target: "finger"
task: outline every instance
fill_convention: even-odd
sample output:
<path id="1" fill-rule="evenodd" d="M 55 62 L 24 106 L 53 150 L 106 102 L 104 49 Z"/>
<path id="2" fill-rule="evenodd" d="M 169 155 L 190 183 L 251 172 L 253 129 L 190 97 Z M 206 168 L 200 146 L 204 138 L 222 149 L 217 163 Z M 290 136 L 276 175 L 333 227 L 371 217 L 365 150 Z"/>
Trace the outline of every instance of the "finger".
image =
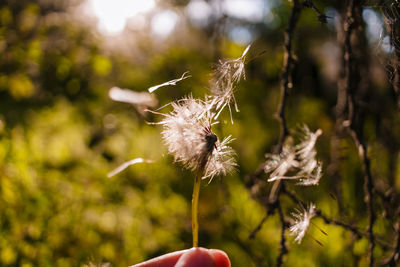
<path id="1" fill-rule="evenodd" d="M 150 260 L 145 262 L 141 263 L 131 266 L 132 267 L 174 267 L 177 262 L 182 255 L 189 250 L 181 250 L 183 251 L 178 251 L 166 254 Z"/>
<path id="2" fill-rule="evenodd" d="M 213 257 L 214 258 L 215 266 L 218 267 L 231 267 L 231 264 L 228 256 L 224 251 L 216 249 L 210 249 L 209 251 Z"/>
<path id="3" fill-rule="evenodd" d="M 209 250 L 204 248 L 191 248 L 193 249 L 184 250 L 171 253 L 152 259 L 148 261 L 131 266 L 132 267 L 195 267 L 199 266 L 204 267 L 230 267 L 231 265 L 228 257 L 226 253 L 220 250 L 214 249 Z"/>
<path id="4" fill-rule="evenodd" d="M 178 261 L 174 267 L 216 267 L 213 256 L 212 255 L 209 251 L 208 249 L 202 248 L 192 248 L 181 256 Z"/>
<path id="5" fill-rule="evenodd" d="M 196 248 L 192 248 L 183 254 L 179 259 L 177 263 L 174 267 L 231 267 L 230 261 L 226 253 L 220 250 L 214 249 Z"/>

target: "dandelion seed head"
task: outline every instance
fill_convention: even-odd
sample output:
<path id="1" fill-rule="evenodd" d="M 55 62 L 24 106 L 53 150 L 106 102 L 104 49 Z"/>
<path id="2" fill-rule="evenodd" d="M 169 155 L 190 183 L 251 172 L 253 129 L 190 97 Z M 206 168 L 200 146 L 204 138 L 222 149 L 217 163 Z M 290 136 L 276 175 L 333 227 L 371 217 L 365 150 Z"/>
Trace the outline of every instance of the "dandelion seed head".
<path id="1" fill-rule="evenodd" d="M 300 244 L 309 226 L 310 222 L 310 221 L 315 215 L 315 206 L 312 202 L 307 209 L 297 210 L 291 215 L 294 217 L 294 223 L 290 228 L 290 235 L 295 236 L 296 236 L 295 241 Z"/>
<path id="2" fill-rule="evenodd" d="M 160 123 L 163 127 L 162 136 L 168 148 L 169 153 L 173 155 L 176 162 L 181 162 L 186 168 L 202 172 L 204 178 L 208 178 L 212 179 L 215 175 L 225 174 L 231 171 L 236 163 L 233 157 L 234 153 L 232 149 L 227 144 L 230 140 L 229 138 L 220 143 L 218 138 L 211 130 L 211 126 L 212 116 L 207 103 L 198 99 L 194 99 L 189 97 L 176 102 L 172 103 L 173 111 L 169 114 L 165 114 L 165 118 Z"/>
<path id="3" fill-rule="evenodd" d="M 215 149 L 211 155 L 205 167 L 205 173 L 203 178 L 210 178 L 210 182 L 214 176 L 222 175 L 224 176 L 234 171 L 234 170 L 237 165 L 235 158 L 235 153 L 233 149 L 229 146 L 227 146 L 233 139 L 229 136 L 221 142 L 218 141 Z"/>

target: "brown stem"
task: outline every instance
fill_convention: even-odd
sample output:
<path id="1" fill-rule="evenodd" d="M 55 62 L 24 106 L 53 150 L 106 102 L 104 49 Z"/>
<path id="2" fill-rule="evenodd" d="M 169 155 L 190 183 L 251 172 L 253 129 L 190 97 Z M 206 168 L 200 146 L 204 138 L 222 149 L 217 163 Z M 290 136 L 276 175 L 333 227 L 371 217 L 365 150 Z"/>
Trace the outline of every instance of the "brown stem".
<path id="1" fill-rule="evenodd" d="M 285 233 L 286 225 L 283 212 L 281 206 L 280 201 L 277 202 L 277 207 L 281 224 L 281 235 L 280 248 L 280 252 L 278 256 L 276 265 L 277 267 L 282 266 L 283 262 L 283 256 L 289 252 L 287 246 L 286 247 L 286 242 Z"/>
<path id="2" fill-rule="evenodd" d="M 276 148 L 276 153 L 280 153 L 282 149 L 285 139 L 289 135 L 289 131 L 286 123 L 285 112 L 285 108 L 288 94 L 290 89 L 293 85 L 292 70 L 294 61 L 293 52 L 293 41 L 294 33 L 302 8 L 302 6 L 298 0 L 293 0 L 293 6 L 287 29 L 285 31 L 285 37 L 284 46 L 285 50 L 284 55 L 284 63 L 283 72 L 281 78 L 281 97 L 278 109 L 277 116 L 280 122 L 280 133 L 279 142 Z"/>
<path id="3" fill-rule="evenodd" d="M 395 267 L 397 262 L 400 262 L 400 223 L 397 223 L 395 226 L 396 231 L 396 235 L 394 243 L 394 248 L 392 253 L 390 257 L 386 260 L 385 260 L 384 264 L 393 267 L 391 266 Z"/>
<path id="4" fill-rule="evenodd" d="M 394 51 L 393 56 L 391 59 L 392 70 L 391 71 L 391 79 L 393 88 L 396 98 L 397 106 L 400 110 L 400 40 L 399 42 L 400 34 L 400 29 L 399 25 L 400 21 L 400 3 L 396 1 L 381 1 L 382 6 L 383 6 L 382 10 L 385 17 L 386 30 L 389 34 L 390 38 L 390 43 Z"/>
<path id="5" fill-rule="evenodd" d="M 303 2 L 303 6 L 313 9 L 318 15 L 318 20 L 322 23 L 327 23 L 327 18 L 328 18 L 324 13 L 319 10 L 313 2 L 312 0 L 306 0 Z"/>
<path id="6" fill-rule="evenodd" d="M 362 17 L 363 0 L 349 0 L 346 12 L 345 20 L 343 20 L 344 38 L 343 42 L 344 60 L 343 64 L 344 68 L 342 87 L 341 92 L 345 94 L 347 102 L 347 117 L 343 124 L 347 127 L 354 142 L 358 149 L 360 157 L 362 161 L 364 172 L 364 181 L 365 203 L 367 207 L 368 217 L 368 227 L 367 231 L 369 239 L 369 264 L 373 267 L 374 259 L 373 252 L 375 245 L 375 237 L 373 231 L 373 227 L 375 220 L 375 214 L 373 204 L 373 192 L 374 186 L 370 166 L 370 160 L 367 154 L 367 145 L 363 139 L 362 130 L 363 126 L 362 119 L 363 114 L 360 109 L 355 100 L 355 93 L 361 93 L 362 86 L 361 79 L 362 74 L 361 63 L 361 57 L 356 55 L 353 50 L 352 36 L 358 39 L 363 37 L 364 31 Z"/>

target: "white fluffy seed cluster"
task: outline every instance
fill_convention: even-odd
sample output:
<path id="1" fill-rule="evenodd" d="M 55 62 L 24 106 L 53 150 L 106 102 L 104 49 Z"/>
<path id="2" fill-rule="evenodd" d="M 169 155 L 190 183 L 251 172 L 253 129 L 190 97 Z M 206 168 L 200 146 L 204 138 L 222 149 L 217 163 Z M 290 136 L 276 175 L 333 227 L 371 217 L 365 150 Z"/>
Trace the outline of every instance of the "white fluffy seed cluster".
<path id="1" fill-rule="evenodd" d="M 322 133 L 322 130 L 318 129 L 315 133 L 310 131 L 308 127 L 304 125 L 299 133 L 301 142 L 297 146 L 287 142 L 283 147 L 282 151 L 279 155 L 275 154 L 266 154 L 266 163 L 264 169 L 266 173 L 269 173 L 269 177 L 268 182 L 280 180 L 298 180 L 298 185 L 308 186 L 313 185 L 318 185 L 319 182 L 322 176 L 322 163 L 316 159 L 316 154 L 315 145 L 318 138 Z"/>
<path id="2" fill-rule="evenodd" d="M 233 171 L 236 165 L 235 154 L 232 148 L 228 145 L 233 139 L 229 136 L 221 141 L 218 138 L 216 134 L 212 132 L 211 127 L 213 124 L 218 123 L 216 120 L 224 108 L 228 105 L 232 122 L 231 104 L 234 104 L 236 111 L 238 110 L 234 95 L 235 86 L 245 75 L 244 65 L 245 57 L 250 47 L 249 44 L 239 58 L 231 60 L 221 61 L 215 72 L 212 81 L 210 90 L 211 94 L 205 97 L 205 101 L 188 97 L 172 103 L 173 110 L 168 114 L 162 114 L 166 117 L 159 123 L 163 126 L 162 136 L 168 148 L 168 152 L 174 156 L 175 161 L 180 162 L 187 168 L 196 171 L 200 172 L 203 178 L 212 178 L 218 175 L 225 175 Z"/>
<path id="3" fill-rule="evenodd" d="M 221 142 L 219 141 L 217 136 L 211 131 L 212 117 L 209 105 L 204 101 L 188 97 L 172 103 L 173 111 L 168 114 L 164 114 L 165 118 L 160 123 L 163 127 L 162 136 L 168 148 L 168 152 L 174 156 L 175 161 L 180 162 L 187 168 L 201 172 L 202 177 L 211 179 L 215 176 L 220 175 L 225 175 L 233 170 L 236 165 L 234 155 L 234 151 L 228 145 L 232 139 L 228 137 Z"/>
<path id="4" fill-rule="evenodd" d="M 314 217 L 315 213 L 315 206 L 312 202 L 307 209 L 304 209 L 300 210 L 296 209 L 296 210 L 292 215 L 294 218 L 294 224 L 290 227 L 290 231 L 292 236 L 296 236 L 295 241 L 300 244 L 310 224 L 311 219 Z"/>
<path id="5" fill-rule="evenodd" d="M 240 57 L 236 59 L 228 60 L 224 61 L 220 60 L 218 65 L 214 73 L 214 76 L 211 82 L 211 88 L 210 86 L 211 96 L 209 96 L 210 101 L 210 105 L 216 110 L 216 114 L 214 117 L 216 120 L 225 107 L 228 106 L 232 124 L 233 122 L 231 108 L 231 104 L 233 104 L 235 108 L 236 112 L 239 112 L 238 106 L 234 95 L 235 87 L 238 82 L 242 79 L 245 79 L 245 57 L 247 53 L 250 48 L 250 45 L 248 45 Z"/>

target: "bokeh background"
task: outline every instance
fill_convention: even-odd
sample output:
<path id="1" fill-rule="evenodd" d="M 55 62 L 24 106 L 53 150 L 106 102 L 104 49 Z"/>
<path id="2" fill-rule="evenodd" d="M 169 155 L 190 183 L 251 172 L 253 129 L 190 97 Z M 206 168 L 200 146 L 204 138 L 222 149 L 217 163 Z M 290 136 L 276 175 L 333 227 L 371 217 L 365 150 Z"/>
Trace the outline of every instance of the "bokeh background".
<path id="1" fill-rule="evenodd" d="M 200 200 L 200 246 L 226 250 L 234 266 L 272 266 L 279 252 L 280 226 L 278 215 L 271 216 L 252 240 L 248 237 L 266 214 L 264 207 L 254 200 L 245 185 L 245 178 L 254 172 L 265 160 L 264 154 L 272 152 L 279 138 L 279 123 L 275 116 L 280 96 L 280 85 L 284 52 L 283 40 L 291 10 L 291 1 L 282 0 L 146 0 L 118 1 L 84 0 L 7 0 L 0 3 L 0 266 L 82 266 L 90 262 L 94 264 L 109 263 L 113 266 L 127 266 L 168 252 L 192 247 L 190 207 L 194 174 L 175 163 L 161 140 L 160 126 L 146 124 L 161 120 L 160 116 L 140 113 L 131 105 L 111 101 L 107 91 L 113 86 L 139 91 L 181 76 L 186 70 L 193 76 L 173 86 L 160 88 L 154 94 L 159 100 L 160 106 L 187 95 L 203 98 L 207 91 L 211 74 L 219 59 L 238 58 L 248 44 L 252 44 L 247 58 L 266 52 L 246 64 L 246 79 L 238 85 L 236 95 L 240 113 L 233 113 L 234 124 L 230 123 L 229 112 L 222 112 L 221 123 L 213 128 L 221 137 L 231 135 L 236 139 L 232 145 L 237 153 L 238 167 L 236 173 L 202 184 Z M 342 137 L 337 144 L 340 161 L 332 163 L 332 139 L 335 123 L 334 110 L 341 67 L 341 52 L 338 39 L 342 1 L 313 1 L 317 7 L 329 17 L 327 23 L 321 23 L 312 9 L 304 9 L 294 36 L 296 59 L 293 86 L 288 97 L 287 116 L 289 128 L 306 123 L 313 132 L 319 128 L 324 132 L 317 144 L 318 158 L 324 163 L 324 174 L 319 186 L 299 187 L 290 182 L 288 186 L 307 202 L 312 202 L 327 215 L 365 228 L 368 223 L 364 201 L 362 166 L 352 139 Z M 365 136 L 369 144 L 373 174 L 378 184 L 385 189 L 400 190 L 400 180 L 398 150 L 399 125 L 387 70 L 392 50 L 385 29 L 383 16 L 378 3 L 367 3 L 363 13 L 370 68 L 369 72 L 371 88 L 365 125 Z M 318 218 L 312 221 L 324 230 L 328 237 L 312 226 L 301 244 L 293 243 L 293 237 L 288 236 L 289 253 L 285 258 L 285 266 L 353 266 L 367 264 L 368 239 L 357 239 L 341 228 L 325 224 Z M 125 161 L 138 157 L 156 160 L 151 164 L 137 164 L 110 179 L 106 174 Z M 378 219 L 374 229 L 382 239 L 393 237 L 391 220 Z M 289 218 L 296 205 L 283 197 L 284 212 Z M 377 257 L 385 256 L 378 246 L 375 251 Z M 330 171 L 334 163 L 336 172 Z"/>

